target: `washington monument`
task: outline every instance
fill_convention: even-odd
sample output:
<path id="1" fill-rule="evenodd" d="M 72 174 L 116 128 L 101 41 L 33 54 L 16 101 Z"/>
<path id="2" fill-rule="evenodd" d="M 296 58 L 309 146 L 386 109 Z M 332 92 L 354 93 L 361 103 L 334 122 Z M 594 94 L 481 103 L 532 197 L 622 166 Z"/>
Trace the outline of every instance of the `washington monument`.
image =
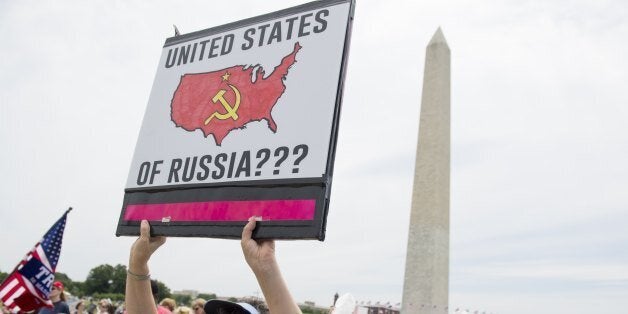
<path id="1" fill-rule="evenodd" d="M 417 151 L 407 249 L 402 306 L 402 314 L 447 313 L 449 272 L 449 210 L 450 188 L 450 50 L 440 27 L 433 36 L 426 49 Z"/>

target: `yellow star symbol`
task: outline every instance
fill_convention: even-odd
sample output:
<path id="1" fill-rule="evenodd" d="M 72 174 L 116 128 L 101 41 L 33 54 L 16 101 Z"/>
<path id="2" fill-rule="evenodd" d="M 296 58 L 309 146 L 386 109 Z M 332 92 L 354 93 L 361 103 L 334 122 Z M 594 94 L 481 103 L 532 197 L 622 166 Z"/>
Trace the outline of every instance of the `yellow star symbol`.
<path id="1" fill-rule="evenodd" d="M 222 76 L 222 80 L 224 81 L 228 81 L 230 75 L 231 75 L 228 71 Z"/>

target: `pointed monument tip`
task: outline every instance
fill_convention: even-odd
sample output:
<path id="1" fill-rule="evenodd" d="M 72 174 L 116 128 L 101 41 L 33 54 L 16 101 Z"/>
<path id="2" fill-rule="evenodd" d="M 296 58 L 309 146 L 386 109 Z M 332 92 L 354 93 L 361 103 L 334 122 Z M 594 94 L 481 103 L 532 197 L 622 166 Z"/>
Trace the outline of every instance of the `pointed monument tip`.
<path id="1" fill-rule="evenodd" d="M 436 44 L 443 44 L 447 45 L 447 42 L 443 34 L 441 27 L 439 26 L 428 44 L 428 46 L 430 46 Z"/>

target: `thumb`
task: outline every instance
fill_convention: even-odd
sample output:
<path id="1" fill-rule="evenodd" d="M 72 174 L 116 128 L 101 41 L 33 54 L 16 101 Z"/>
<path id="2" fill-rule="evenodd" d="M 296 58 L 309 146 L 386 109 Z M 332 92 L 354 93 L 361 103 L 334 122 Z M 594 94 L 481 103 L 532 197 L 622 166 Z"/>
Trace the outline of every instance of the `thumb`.
<path id="1" fill-rule="evenodd" d="M 256 226 L 256 221 L 255 216 L 249 218 L 248 223 L 244 226 L 241 238 L 242 242 L 245 242 L 252 238 L 252 233 Z"/>
<path id="2" fill-rule="evenodd" d="M 143 220 L 141 221 L 140 230 L 140 238 L 146 240 L 150 239 L 150 226 L 147 220 Z"/>

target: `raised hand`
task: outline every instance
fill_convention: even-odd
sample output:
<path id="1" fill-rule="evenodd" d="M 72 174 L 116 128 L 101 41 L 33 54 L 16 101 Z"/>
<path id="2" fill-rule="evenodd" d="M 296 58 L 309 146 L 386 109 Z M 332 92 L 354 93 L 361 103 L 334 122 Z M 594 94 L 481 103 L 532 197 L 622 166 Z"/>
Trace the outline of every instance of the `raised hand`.
<path id="1" fill-rule="evenodd" d="M 147 263 L 151 256 L 159 247 L 165 243 L 167 237 L 150 237 L 150 226 L 147 220 L 142 220 L 140 228 L 140 236 L 131 247 L 129 262 L 129 270 L 134 273 L 141 275 L 147 275 Z"/>
<path id="2" fill-rule="evenodd" d="M 251 217 L 245 226 L 242 233 L 241 245 L 246 262 L 255 273 L 260 272 L 266 272 L 273 271 L 276 264 L 275 255 L 275 244 L 274 240 L 256 240 L 252 239 L 252 233 L 256 226 L 256 217 Z"/>
<path id="3" fill-rule="evenodd" d="M 152 255 L 159 247 L 165 243 L 166 237 L 150 237 L 150 226 L 147 220 L 142 220 L 140 227 L 140 236 L 131 247 L 125 293 L 126 309 L 126 314 L 134 314 L 157 313 L 155 302 L 151 289 L 148 261 Z"/>
<path id="4" fill-rule="evenodd" d="M 253 271 L 262 290 L 269 308 L 270 314 L 292 314 L 301 313 L 300 309 L 294 301 L 284 281 L 275 257 L 275 241 L 270 239 L 262 240 L 256 240 L 252 239 L 252 233 L 256 226 L 256 217 L 251 217 L 243 229 L 241 242 L 241 246 L 247 263 Z"/>

